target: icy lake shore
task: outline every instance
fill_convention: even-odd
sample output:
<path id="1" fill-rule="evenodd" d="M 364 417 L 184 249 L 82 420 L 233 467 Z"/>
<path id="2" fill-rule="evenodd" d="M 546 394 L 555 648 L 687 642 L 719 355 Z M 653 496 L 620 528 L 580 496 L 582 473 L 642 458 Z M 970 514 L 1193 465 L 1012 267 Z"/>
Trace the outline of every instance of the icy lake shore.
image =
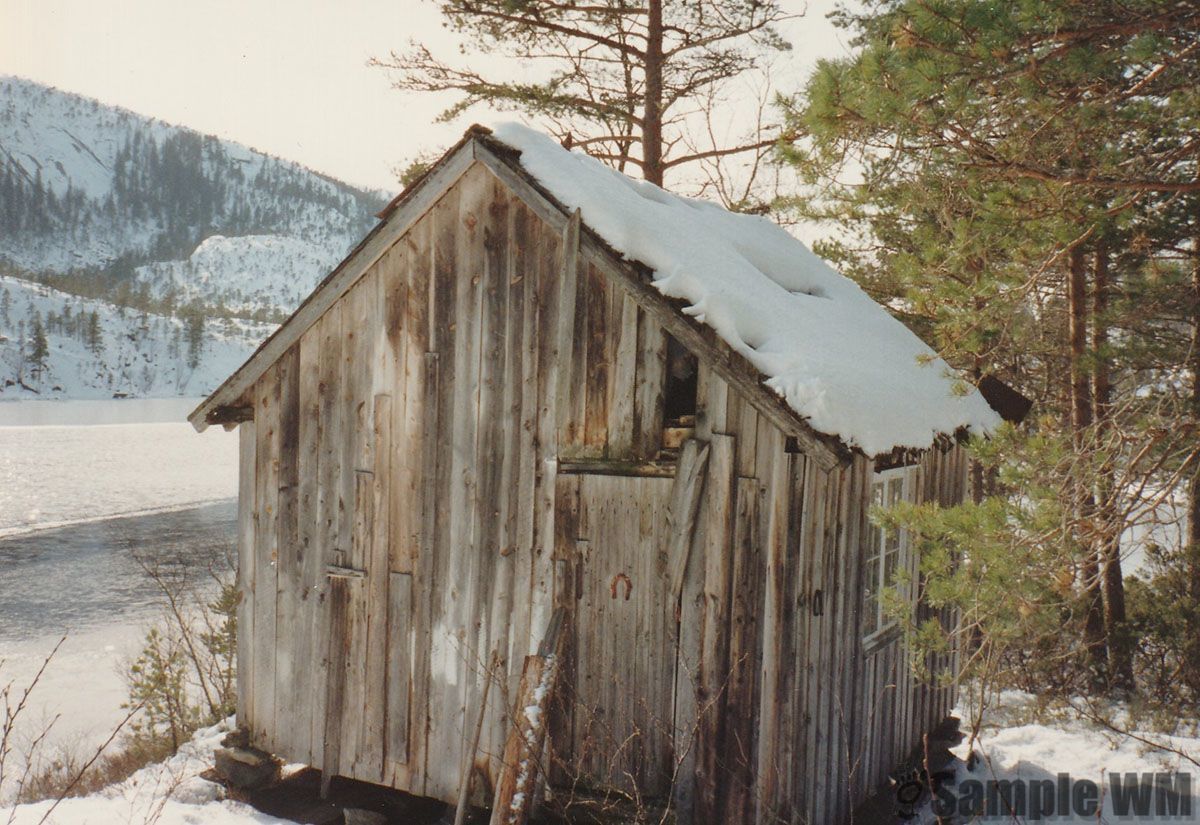
<path id="1" fill-rule="evenodd" d="M 94 745 L 104 740 L 121 717 L 126 688 L 120 670 L 137 652 L 146 627 L 155 615 L 156 589 L 133 557 L 133 552 L 170 557 L 171 562 L 191 565 L 198 576 L 233 549 L 238 437 L 217 427 L 199 435 L 183 420 L 197 399 L 0 402 L 0 682 L 25 686 L 61 637 L 67 637 L 45 673 L 25 718 L 31 730 L 57 716 L 50 745 Z"/>

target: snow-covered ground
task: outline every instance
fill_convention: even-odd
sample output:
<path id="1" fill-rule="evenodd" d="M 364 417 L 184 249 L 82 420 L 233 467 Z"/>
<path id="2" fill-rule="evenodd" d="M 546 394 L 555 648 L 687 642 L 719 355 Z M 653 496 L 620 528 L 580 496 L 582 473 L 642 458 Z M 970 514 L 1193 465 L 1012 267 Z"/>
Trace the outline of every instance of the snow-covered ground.
<path id="1" fill-rule="evenodd" d="M 1103 725 L 1069 718 L 1051 718 L 1035 721 L 1035 697 L 1008 691 L 986 712 L 980 736 L 974 744 L 974 770 L 966 769 L 971 749 L 967 740 L 956 748 L 956 778 L 943 791 L 947 804 L 953 799 L 962 810 L 971 808 L 970 793 L 977 788 L 987 793 L 988 783 L 1022 781 L 1028 794 L 1024 812 L 1015 814 L 1001 803 L 999 815 L 961 818 L 954 822 L 1005 823 L 1015 825 L 1046 820 L 1061 825 L 1092 825 L 1099 823 L 1200 823 L 1200 767 L 1187 758 L 1200 761 L 1200 732 L 1196 721 L 1179 720 L 1180 728 L 1169 736 L 1134 724 L 1131 736 L 1117 734 Z M 1182 799 L 1179 816 L 1157 816 L 1152 808 L 1150 816 L 1136 814 L 1131 804 L 1122 814 L 1112 783 L 1115 776 L 1120 783 L 1129 774 L 1167 774 L 1174 787 L 1190 791 L 1190 806 Z M 1098 812 L 1090 815 L 1076 811 L 1074 799 L 1066 812 L 1061 809 L 1060 787 L 1062 774 L 1070 775 L 1072 793 L 1079 781 L 1096 783 Z M 928 804 L 913 821 L 931 825 L 937 820 Z M 1127 716 L 1120 706 L 1107 709 L 1121 729 Z M 1041 796 L 1032 783 L 1054 781 L 1055 786 L 1046 797 Z M 1036 816 L 1030 801 L 1037 794 L 1044 815 Z M 971 718 L 966 703 L 954 712 L 961 718 Z M 1184 773 L 1190 776 L 1185 786 L 1178 781 Z M 1086 800 L 1081 797 L 1080 803 L 1086 811 Z"/>
<path id="2" fill-rule="evenodd" d="M 12 825 L 40 825 L 44 822 L 60 825 L 109 825 L 113 823 L 172 825 L 195 825 L 200 822 L 218 825 L 270 825 L 287 821 L 262 814 L 243 804 L 226 800 L 220 787 L 201 778 L 200 774 L 213 765 L 212 754 L 229 727 L 226 723 L 201 731 L 172 758 L 163 763 L 149 766 L 137 772 L 127 780 L 91 796 L 64 800 L 51 811 L 55 803 L 48 801 L 7 810 L 0 808 L 0 820 Z"/>
<path id="3" fill-rule="evenodd" d="M 1184 771 L 1195 768 L 1177 756 L 1150 749 L 1129 738 L 1118 738 L 1095 726 L 1076 722 L 1039 724 L 1023 722 L 1030 698 L 1010 693 L 993 713 L 975 749 L 984 756 L 972 774 L 962 762 L 958 764 L 957 787 L 969 780 L 1048 779 L 1065 772 L 1074 780 L 1092 780 L 1107 789 L 1110 773 Z M 63 801 L 46 821 L 63 825 L 94 825 L 116 822 L 188 825 L 201 822 L 228 825 L 261 825 L 282 821 L 223 798 L 220 788 L 198 777 L 212 764 L 212 752 L 227 728 L 223 725 L 202 731 L 169 761 L 143 769 L 128 780 L 89 797 Z M 1103 792 L 1103 808 L 1098 816 L 1053 815 L 1044 819 L 1057 825 L 1094 825 L 1098 823 L 1200 823 L 1200 788 L 1192 784 L 1191 814 L 1161 817 L 1113 814 L 1113 796 Z M 19 825 L 39 824 L 53 803 L 47 802 L 0 810 L 0 819 Z M 1002 822 L 1016 825 L 1044 820 L 1027 816 L 958 819 L 954 822 Z M 1200 754 L 1200 739 L 1177 735 L 1169 740 L 1172 746 L 1196 755 Z M 936 820 L 928 806 L 914 817 L 895 821 L 932 823 Z M 964 760 L 967 756 L 965 742 L 957 754 Z"/>
<path id="4" fill-rule="evenodd" d="M 104 742 L 126 715 L 121 706 L 128 698 L 128 689 L 122 674 L 124 667 L 136 656 L 146 631 L 141 622 L 114 616 L 111 623 L 70 633 L 48 665 L 30 698 L 30 709 L 18 728 L 17 752 L 21 753 L 30 738 L 49 728 L 45 754 L 51 754 L 63 748 L 90 752 Z M 61 636 L 48 634 L 21 640 L 0 640 L 0 686 L 11 682 L 20 692 L 28 686 Z"/>

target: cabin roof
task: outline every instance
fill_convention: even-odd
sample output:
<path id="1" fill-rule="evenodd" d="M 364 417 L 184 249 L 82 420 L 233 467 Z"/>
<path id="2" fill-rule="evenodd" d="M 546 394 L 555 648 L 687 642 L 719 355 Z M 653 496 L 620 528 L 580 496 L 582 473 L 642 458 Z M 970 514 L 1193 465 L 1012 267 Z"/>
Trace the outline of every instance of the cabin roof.
<path id="1" fill-rule="evenodd" d="M 712 203 L 675 196 L 649 183 L 632 179 L 581 153 L 568 151 L 543 134 L 513 123 L 491 130 L 474 126 L 429 171 L 380 212 L 381 221 L 257 351 L 188 417 L 197 428 L 240 419 L 237 406 L 245 390 L 416 221 L 475 160 L 483 162 L 542 218 L 560 227 L 576 209 L 582 219 L 581 254 L 600 265 L 670 332 L 740 391 L 761 411 L 828 467 L 857 450 L 869 455 L 930 447 L 940 436 L 991 430 L 1000 420 L 977 390 L 962 381 L 934 351 L 847 278 L 836 272 L 791 234 L 764 218 L 732 213 Z"/>

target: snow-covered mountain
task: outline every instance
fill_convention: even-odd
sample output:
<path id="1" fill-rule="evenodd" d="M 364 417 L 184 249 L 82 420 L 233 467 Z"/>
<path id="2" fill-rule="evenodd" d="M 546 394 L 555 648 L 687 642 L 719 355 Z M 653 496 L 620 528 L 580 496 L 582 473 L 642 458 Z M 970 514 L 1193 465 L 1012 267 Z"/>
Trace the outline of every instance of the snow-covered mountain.
<path id="1" fill-rule="evenodd" d="M 373 224 L 385 194 L 360 190 L 297 165 L 245 147 L 22 79 L 0 76 L 0 273 L 10 294 L 9 320 L 0 325 L 0 397 L 19 391 L 90 397 L 109 391 L 143 395 L 197 393 L 248 354 L 269 326 L 242 322 L 223 332 L 220 319 L 277 320 L 289 313 Z M 100 354 L 79 346 L 74 334 L 59 335 L 47 315 L 61 317 L 64 303 L 83 313 L 105 319 L 106 348 Z M 204 317 L 198 369 L 189 371 L 180 367 L 172 353 L 157 351 L 197 317 Z M 52 350 L 42 386 L 34 387 L 19 367 L 33 345 L 31 306 L 39 318 Z M 64 294 L 35 289 L 15 278 L 55 287 Z M 129 317 L 149 316 L 149 333 Z"/>
<path id="2" fill-rule="evenodd" d="M 151 314 L 93 299 L 85 299 L 21 279 L 0 276 L 0 400 L 39 398 L 84 398 L 202 396 L 214 390 L 274 328 L 272 324 L 236 319 L 213 319 L 186 312 L 182 317 Z"/>
<path id="3" fill-rule="evenodd" d="M 237 237 L 213 235 L 201 242 L 187 259 L 146 264 L 135 269 L 136 278 L 156 299 L 175 295 L 180 303 L 200 301 L 225 308 L 223 313 L 243 317 L 266 317 L 293 309 L 344 256 L 346 250 L 337 245 L 282 235 L 252 235 Z"/>

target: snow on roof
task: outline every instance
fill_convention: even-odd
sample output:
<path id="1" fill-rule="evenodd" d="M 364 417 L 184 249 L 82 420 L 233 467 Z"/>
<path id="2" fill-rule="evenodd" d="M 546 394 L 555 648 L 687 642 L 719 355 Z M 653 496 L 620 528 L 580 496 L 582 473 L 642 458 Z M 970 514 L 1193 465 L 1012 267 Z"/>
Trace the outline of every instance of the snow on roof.
<path id="1" fill-rule="evenodd" d="M 580 209 L 582 221 L 627 259 L 639 261 L 655 271 L 654 285 L 662 294 L 688 302 L 685 312 L 710 327 L 734 349 L 748 358 L 766 377 L 765 382 L 817 431 L 835 436 L 871 456 L 897 448 L 930 448 L 936 435 L 966 429 L 987 433 L 1001 421 L 975 388 L 965 384 L 936 353 L 853 282 L 837 272 L 784 229 L 764 218 L 729 212 L 716 204 L 673 195 L 648 182 L 631 179 L 583 153 L 568 151 L 546 135 L 512 122 L 496 126 L 493 137 L 521 152 L 519 164 L 565 206 Z"/>

